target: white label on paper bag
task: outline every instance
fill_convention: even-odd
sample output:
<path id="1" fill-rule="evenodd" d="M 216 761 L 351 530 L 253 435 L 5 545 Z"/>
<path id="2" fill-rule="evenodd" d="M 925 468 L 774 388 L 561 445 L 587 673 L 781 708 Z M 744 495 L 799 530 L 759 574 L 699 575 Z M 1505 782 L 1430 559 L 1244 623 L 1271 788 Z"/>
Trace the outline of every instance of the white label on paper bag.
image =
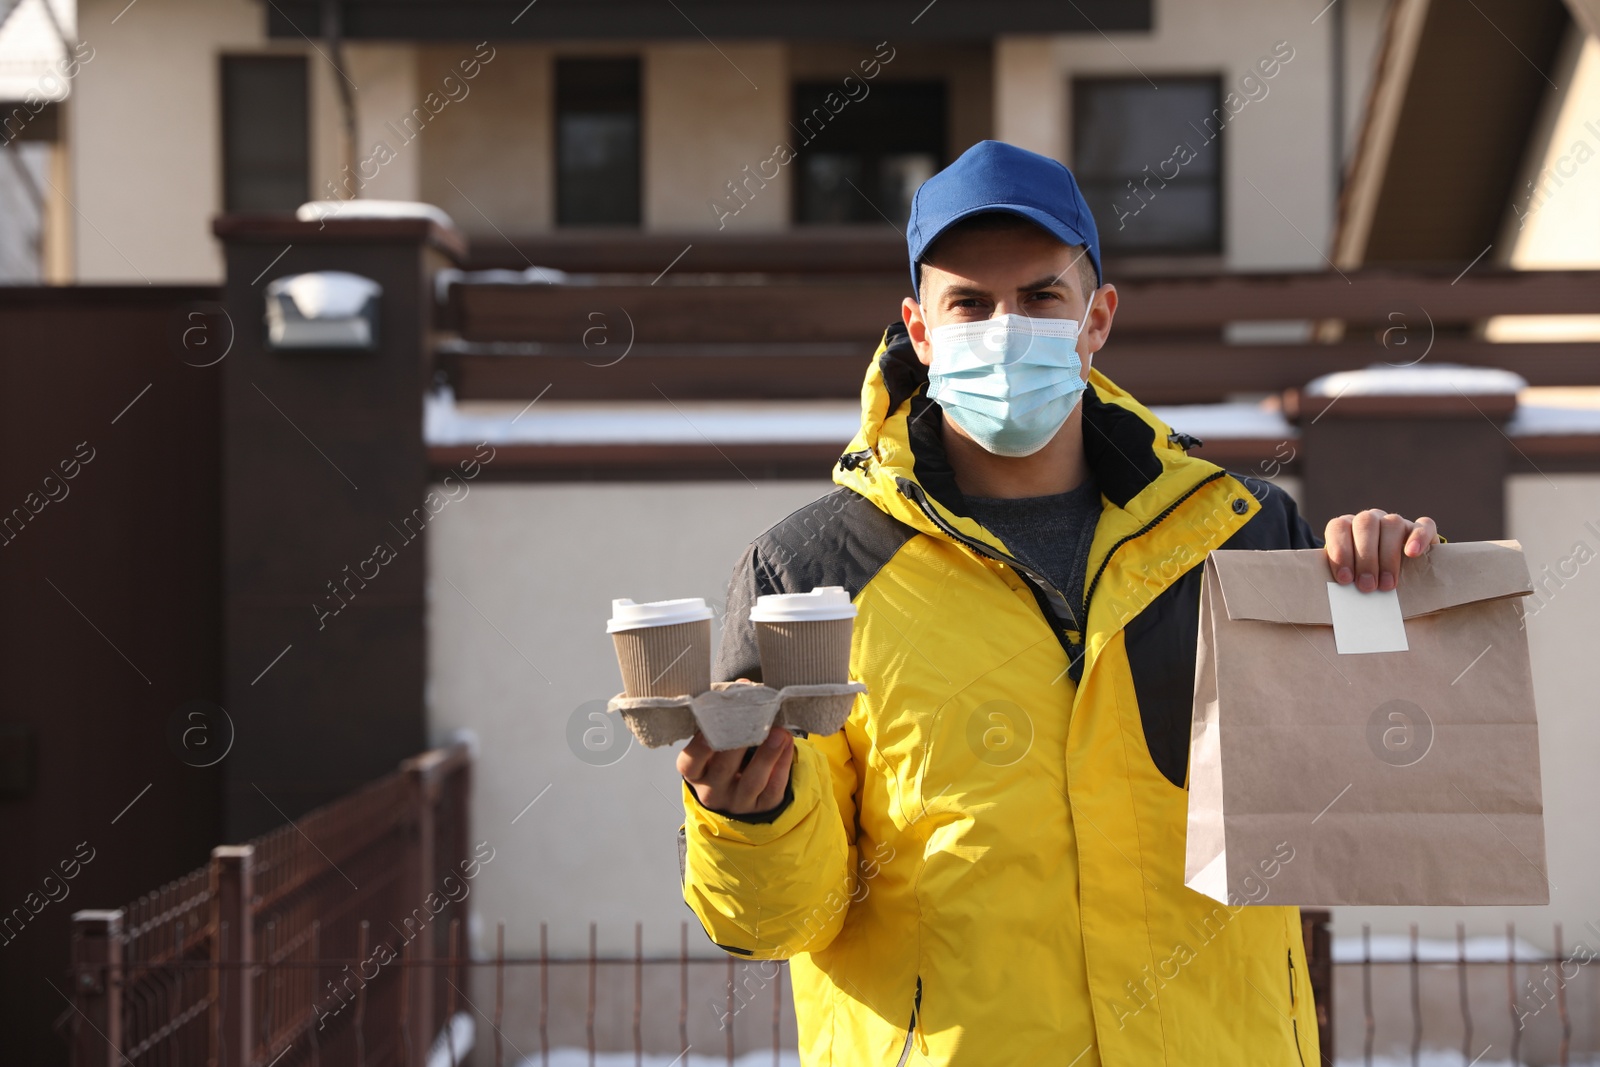
<path id="1" fill-rule="evenodd" d="M 1354 654 L 1405 651 L 1409 648 L 1396 590 L 1363 592 L 1353 583 L 1346 585 L 1327 582 L 1328 596 L 1337 652 L 1341 654 Z"/>

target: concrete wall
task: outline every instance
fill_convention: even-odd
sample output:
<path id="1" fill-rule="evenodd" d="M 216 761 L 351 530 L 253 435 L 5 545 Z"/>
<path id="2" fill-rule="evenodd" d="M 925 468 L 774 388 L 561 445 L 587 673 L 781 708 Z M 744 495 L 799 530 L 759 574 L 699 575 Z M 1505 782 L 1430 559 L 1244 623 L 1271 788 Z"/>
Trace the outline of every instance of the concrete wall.
<path id="1" fill-rule="evenodd" d="M 1231 119 L 1224 134 L 1224 264 L 1231 269 L 1287 268 L 1322 269 L 1334 219 L 1331 17 L 1311 24 L 1312 10 L 1265 0 L 1220 0 L 1204 4 L 1158 4 L 1154 33 L 1001 38 L 996 44 L 995 137 L 1071 162 L 1071 82 L 1074 77 L 1220 76 L 1224 95 L 1240 89 L 1240 81 L 1283 40 L 1294 49 L 1293 57 L 1267 85 L 1267 95 L 1249 103 Z"/>
<path id="2" fill-rule="evenodd" d="M 513 919 L 507 942 L 525 947 L 538 919 L 547 919 L 562 951 L 577 950 L 588 920 L 601 922 L 602 939 L 622 948 L 635 920 L 644 920 L 647 946 L 671 950 L 686 911 L 678 903 L 673 835 L 679 816 L 671 750 L 630 750 L 615 765 L 591 766 L 569 748 L 567 731 L 595 725 L 575 710 L 616 693 L 621 684 L 603 627 L 611 597 L 721 596 L 733 563 L 748 540 L 778 518 L 827 490 L 825 483 L 724 483 L 666 485 L 480 485 L 436 519 L 430 547 L 430 716 L 435 735 L 471 727 L 484 742 L 477 782 L 475 825 L 502 853 L 480 882 L 479 915 Z M 1588 921 L 1600 922 L 1600 854 L 1594 850 L 1591 805 L 1600 729 L 1594 694 L 1600 691 L 1600 658 L 1593 656 L 1593 634 L 1600 631 L 1600 563 L 1595 563 L 1542 601 L 1528 624 L 1540 718 L 1552 904 L 1546 908 L 1341 908 L 1335 914 L 1336 934 L 1356 937 L 1366 922 L 1378 933 L 1402 934 L 1416 921 L 1424 936 L 1452 938 L 1459 920 L 1474 934 L 1502 934 L 1508 920 L 1534 945 L 1549 947 L 1552 921 L 1562 921 L 1575 939 Z M 1600 475 L 1518 475 L 1507 483 L 1510 535 L 1522 541 L 1533 572 L 1573 556 L 1580 542 L 1600 558 Z M 661 517 L 648 527 L 618 516 L 651 510 Z M 510 821 L 547 785 L 551 789 L 513 826 Z M 1279 480 L 1292 493 L 1300 488 L 1294 479 Z M 696 926 L 693 944 L 705 947 Z"/>

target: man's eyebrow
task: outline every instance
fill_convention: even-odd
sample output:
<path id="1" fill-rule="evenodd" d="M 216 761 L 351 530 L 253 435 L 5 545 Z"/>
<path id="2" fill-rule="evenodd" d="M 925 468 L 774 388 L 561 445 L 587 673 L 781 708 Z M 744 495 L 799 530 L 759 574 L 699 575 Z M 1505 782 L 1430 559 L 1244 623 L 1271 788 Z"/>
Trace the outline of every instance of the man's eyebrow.
<path id="1" fill-rule="evenodd" d="M 974 286 L 960 285 L 951 285 L 944 290 L 942 296 L 947 299 L 952 298 L 984 298 L 990 295 L 989 290 Z"/>
<path id="2" fill-rule="evenodd" d="M 944 290 L 942 296 L 947 299 L 985 298 L 991 295 L 990 290 L 974 286 L 962 285 L 951 285 Z M 1033 292 L 1057 287 L 1067 284 L 1062 280 L 1066 272 L 1064 271 L 1059 274 L 1044 276 L 1018 287 L 1017 292 Z"/>
<path id="3" fill-rule="evenodd" d="M 1032 292 L 1056 287 L 1064 284 L 1063 280 L 1066 270 L 1050 276 L 1045 276 L 1019 287 L 1018 292 Z"/>

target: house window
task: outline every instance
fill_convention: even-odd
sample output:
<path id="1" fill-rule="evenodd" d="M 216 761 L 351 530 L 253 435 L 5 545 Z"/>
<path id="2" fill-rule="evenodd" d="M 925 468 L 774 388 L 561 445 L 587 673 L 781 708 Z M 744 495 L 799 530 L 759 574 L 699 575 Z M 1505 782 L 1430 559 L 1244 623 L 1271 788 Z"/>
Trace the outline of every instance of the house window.
<path id="1" fill-rule="evenodd" d="M 1221 107 L 1218 78 L 1157 78 L 1153 86 L 1144 78 L 1078 79 L 1073 84 L 1073 170 L 1095 217 L 1104 252 L 1115 254 L 1219 254 L 1222 250 L 1222 208 L 1221 185 L 1223 129 L 1229 113 Z"/>
<path id="2" fill-rule="evenodd" d="M 859 100 L 848 97 L 836 82 L 795 84 L 792 145 L 797 150 L 794 219 L 799 224 L 889 223 L 902 228 L 909 217 L 911 199 L 918 186 L 944 164 L 946 137 L 946 86 L 940 82 L 876 83 Z"/>
<path id="3" fill-rule="evenodd" d="M 561 59 L 556 63 L 556 178 L 557 224 L 562 225 L 609 225 L 636 226 L 641 222 L 640 189 L 640 66 L 637 58 Z"/>
<path id="4" fill-rule="evenodd" d="M 304 57 L 262 56 L 223 56 L 222 61 L 222 127 L 224 208 L 230 212 L 259 211 L 291 211 L 309 199 L 309 117 L 307 67 Z"/>

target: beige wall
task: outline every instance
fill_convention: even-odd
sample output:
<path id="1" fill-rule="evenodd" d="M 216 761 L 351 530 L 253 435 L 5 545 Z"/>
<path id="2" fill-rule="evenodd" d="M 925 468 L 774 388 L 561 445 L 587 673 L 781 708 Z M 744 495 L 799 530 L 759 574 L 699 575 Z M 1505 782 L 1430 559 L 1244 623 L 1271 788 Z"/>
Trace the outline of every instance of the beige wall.
<path id="1" fill-rule="evenodd" d="M 420 156 L 421 198 L 443 208 L 464 231 L 500 241 L 494 225 L 511 234 L 549 229 L 553 214 L 553 69 L 551 49 L 540 45 L 493 43 L 494 55 L 471 83 L 471 93 L 439 116 L 448 120 L 429 127 Z M 438 45 L 422 48 L 418 67 L 422 80 L 429 83 L 475 50 L 467 46 Z"/>
<path id="2" fill-rule="evenodd" d="M 69 121 L 70 184 L 63 191 L 73 201 L 75 280 L 82 282 L 219 282 L 223 274 L 222 252 L 210 233 L 211 221 L 222 209 L 220 63 L 224 54 L 259 53 L 306 55 L 311 82 L 311 195 L 327 197 L 329 181 L 342 190 L 345 180 L 337 83 L 345 75 L 355 84 L 358 107 L 358 160 L 369 158 L 381 139 L 395 152 L 359 190 L 368 198 L 417 199 L 422 155 L 383 126 L 385 120 L 399 121 L 421 98 L 417 90 L 417 49 L 410 45 L 358 44 L 347 46 L 343 75 L 335 72 L 325 43 L 265 40 L 261 5 L 250 0 L 142 0 L 137 4 L 84 0 L 80 7 L 80 34 L 96 51 L 78 76 Z"/>
<path id="3" fill-rule="evenodd" d="M 543 918 L 562 952 L 575 950 L 589 920 L 601 922 L 602 944 L 625 948 L 634 920 L 644 921 L 647 947 L 672 950 L 679 922 L 689 917 L 678 902 L 674 834 L 679 818 L 672 750 L 632 749 L 613 766 L 590 766 L 574 756 L 565 737 L 570 715 L 586 701 L 603 700 L 621 687 L 603 625 L 613 596 L 643 599 L 701 595 L 720 604 L 731 567 L 748 539 L 829 487 L 821 482 L 730 483 L 617 485 L 478 485 L 464 501 L 440 514 L 430 535 L 430 723 L 436 738 L 460 727 L 476 730 L 484 744 L 476 779 L 475 831 L 500 851 L 480 883 L 479 916 L 513 920 L 507 937 L 521 948 Z M 1475 934 L 1501 934 L 1508 920 L 1533 944 L 1549 946 L 1551 922 L 1563 921 L 1574 939 L 1600 912 L 1600 854 L 1595 851 L 1591 801 L 1600 728 L 1593 695 L 1600 690 L 1600 665 L 1592 636 L 1600 630 L 1600 563 L 1585 567 L 1533 615 L 1529 628 L 1540 721 L 1552 904 L 1547 908 L 1337 908 L 1336 933 L 1356 936 L 1365 922 L 1377 933 L 1404 933 L 1416 921 L 1425 936 L 1452 938 L 1457 920 Z M 1571 556 L 1580 541 L 1600 557 L 1600 475 L 1514 476 L 1507 485 L 1510 535 L 1522 541 L 1533 572 Z M 660 516 L 650 528 L 617 518 L 627 512 Z M 513 826 L 510 822 L 547 784 L 551 790 Z M 696 924 L 691 925 L 694 946 L 707 947 Z M 1295 494 L 1299 481 L 1285 478 L 1278 483 Z"/>
<path id="4" fill-rule="evenodd" d="M 1313 25 L 1304 9 L 1267 0 L 1215 0 L 1209 3 L 1159 4 L 1154 33 L 1085 34 L 1044 38 L 1003 37 L 996 45 L 995 136 L 1071 163 L 1071 82 L 1074 77 L 1158 77 L 1164 75 L 1219 75 L 1225 95 L 1281 40 L 1294 48 L 1294 56 L 1268 84 L 1267 96 L 1247 104 L 1229 123 L 1224 134 L 1224 255 L 1231 269 L 1281 268 L 1322 269 L 1334 218 L 1332 135 L 1330 18 Z"/>
<path id="5" fill-rule="evenodd" d="M 432 106 L 443 108 L 436 114 L 423 105 L 426 92 L 437 89 L 438 77 L 431 77 L 426 85 L 419 84 L 418 49 L 410 44 L 374 44 L 362 42 L 344 46 L 345 72 L 360 91 L 356 95 L 357 131 L 355 154 L 358 166 L 353 179 L 361 182 L 359 194 L 362 198 L 415 201 L 421 196 L 420 161 L 426 151 L 427 135 L 456 118 L 458 105 L 439 94 Z M 336 158 L 323 164 L 338 163 L 318 182 L 315 171 L 311 185 L 314 198 L 327 196 L 325 181 L 332 176 L 336 187 L 346 180 L 342 170 L 343 161 Z M 314 103 L 320 122 L 341 121 L 335 97 L 319 97 Z M 324 78 L 318 87 L 338 90 L 336 75 Z M 413 115 L 420 108 L 423 118 Z"/>
<path id="6" fill-rule="evenodd" d="M 474 903 L 484 932 L 504 916 L 508 951 L 537 950 L 538 922 L 549 921 L 552 950 L 570 954 L 584 949 L 588 921 L 599 922 L 601 951 L 632 952 L 633 923 L 643 921 L 646 952 L 676 952 L 681 921 L 690 920 L 692 951 L 714 952 L 679 896 L 675 834 L 682 817 L 673 749 L 646 750 L 635 744 L 612 766 L 594 766 L 580 760 L 567 745 L 568 720 L 585 702 L 603 701 L 621 690 L 620 676 L 605 626 L 612 598 L 656 599 L 700 595 L 720 606 L 734 564 L 750 539 L 791 511 L 832 489 L 826 482 L 715 483 L 560 485 L 479 484 L 436 518 L 429 534 L 429 716 L 435 739 L 461 727 L 476 730 L 483 745 L 475 770 L 474 835 L 493 844 L 497 856 L 475 882 Z M 519 813 L 548 786 L 550 790 L 519 818 Z"/>
<path id="7" fill-rule="evenodd" d="M 788 166 L 763 186 L 759 171 L 780 141 L 788 141 L 789 78 L 785 47 L 777 43 L 721 44 L 719 52 L 703 42 L 653 44 L 645 50 L 643 93 L 644 227 L 654 230 L 716 230 L 719 216 L 708 204 L 717 199 L 729 210 L 739 206 L 724 184 L 746 182 L 745 165 L 757 176 L 741 189 L 748 203 L 732 219 L 723 219 L 729 232 L 770 231 L 787 227 L 790 201 Z M 777 161 L 764 168 L 770 175 Z"/>
<path id="8" fill-rule="evenodd" d="M 221 203 L 221 179 L 217 136 L 220 123 L 219 55 L 228 50 L 256 51 L 262 48 L 261 6 L 249 0 L 144 0 L 125 12 L 126 0 L 80 0 L 79 36 L 96 50 L 92 61 L 82 67 L 75 87 L 69 128 L 72 188 L 64 191 L 77 206 L 73 223 L 78 282 L 215 282 L 222 276 L 221 252 L 210 233 L 210 222 Z"/>
<path id="9" fill-rule="evenodd" d="M 1353 152 L 1361 130 L 1371 77 L 1381 45 L 1388 0 L 1342 0 L 1326 17 L 1331 18 L 1337 12 L 1343 15 L 1345 31 L 1344 58 L 1344 115 L 1345 125 L 1344 146 L 1346 164 Z"/>

